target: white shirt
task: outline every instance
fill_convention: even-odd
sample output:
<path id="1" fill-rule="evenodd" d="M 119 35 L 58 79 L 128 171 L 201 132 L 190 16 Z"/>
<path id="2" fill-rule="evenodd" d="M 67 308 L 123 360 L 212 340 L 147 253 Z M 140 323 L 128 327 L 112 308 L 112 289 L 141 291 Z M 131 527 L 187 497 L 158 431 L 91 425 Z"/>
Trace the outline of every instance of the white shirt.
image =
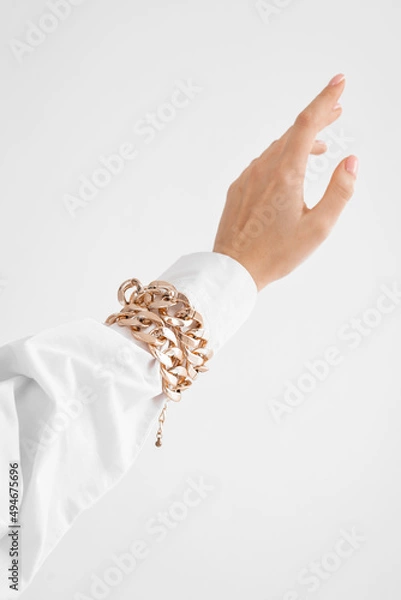
<path id="1" fill-rule="evenodd" d="M 166 397 L 162 392 L 159 362 L 149 353 L 145 344 L 133 338 L 127 328 L 116 325 L 107 326 L 89 317 L 55 327 L 9 343 L 0 348 L 0 598 L 14 598 L 25 590 L 44 561 L 83 510 L 89 508 L 120 480 L 133 463 L 150 433 L 155 435 L 158 417 Z M 156 279 L 168 281 L 185 294 L 203 318 L 209 347 L 216 353 L 247 319 L 255 305 L 258 293 L 255 282 L 245 267 L 229 256 L 213 252 L 197 252 L 183 256 Z M 10 463 L 18 463 L 18 499 L 20 534 L 10 521 L 8 488 Z M 18 593 L 9 587 L 12 583 L 10 569 L 13 558 L 18 561 Z M 15 549 L 21 556 L 10 557 L 13 530 Z M 112 306 L 110 313 L 120 310 Z"/>

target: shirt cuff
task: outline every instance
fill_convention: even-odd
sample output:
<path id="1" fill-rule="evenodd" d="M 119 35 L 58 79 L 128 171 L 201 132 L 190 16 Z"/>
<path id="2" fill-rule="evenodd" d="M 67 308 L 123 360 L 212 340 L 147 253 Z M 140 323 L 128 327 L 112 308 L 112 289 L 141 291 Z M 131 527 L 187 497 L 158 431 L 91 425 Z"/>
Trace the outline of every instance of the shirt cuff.
<path id="1" fill-rule="evenodd" d="M 230 256 L 216 252 L 209 252 L 205 251 L 187 254 L 182 256 L 157 278 L 173 284 L 179 291 L 186 295 L 195 309 L 202 315 L 204 321 L 205 335 L 209 338 L 208 346 L 215 353 L 229 340 L 249 317 L 256 303 L 258 292 L 256 284 L 248 270 L 236 260 Z"/>

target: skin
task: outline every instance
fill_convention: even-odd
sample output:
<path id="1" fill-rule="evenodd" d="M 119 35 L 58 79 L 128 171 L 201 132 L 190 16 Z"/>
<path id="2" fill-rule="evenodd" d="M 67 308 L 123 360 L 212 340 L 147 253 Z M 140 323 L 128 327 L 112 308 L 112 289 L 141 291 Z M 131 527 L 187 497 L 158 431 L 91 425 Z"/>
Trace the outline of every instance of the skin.
<path id="1" fill-rule="evenodd" d="M 326 239 L 354 191 L 358 163 L 357 156 L 351 155 L 342 160 L 336 168 L 321 200 L 311 209 L 306 206 L 304 199 L 304 182 L 309 154 L 323 154 L 328 146 L 316 139 L 317 133 L 338 119 L 343 111 L 338 101 L 345 87 L 345 77 L 339 73 L 297 117 L 292 125 L 281 138 L 277 139 L 257 158 L 253 160 L 249 165 L 229 187 L 226 201 L 215 239 L 213 251 L 228 255 L 240 262 L 251 274 L 259 292 L 270 283 L 287 275 L 301 263 Z"/>

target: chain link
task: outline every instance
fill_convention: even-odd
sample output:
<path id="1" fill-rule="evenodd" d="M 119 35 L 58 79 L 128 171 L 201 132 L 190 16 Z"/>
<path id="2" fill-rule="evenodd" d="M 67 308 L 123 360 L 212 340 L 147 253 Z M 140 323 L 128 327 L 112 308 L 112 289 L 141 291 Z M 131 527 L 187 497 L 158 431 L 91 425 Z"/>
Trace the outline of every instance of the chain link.
<path id="1" fill-rule="evenodd" d="M 158 448 L 162 445 L 162 435 L 168 401 L 180 402 L 181 393 L 193 383 L 199 372 L 208 371 L 207 362 L 213 355 L 213 351 L 207 347 L 207 340 L 204 336 L 204 328 L 202 316 L 194 309 L 186 295 L 180 292 L 170 283 L 160 280 L 153 281 L 147 286 L 143 286 L 138 279 L 132 278 L 123 282 L 118 289 L 118 301 L 123 307 L 120 312 L 111 314 L 105 321 L 106 325 L 116 324 L 128 327 L 134 338 L 147 344 L 150 352 L 160 363 L 160 370 L 162 381 L 162 389 L 167 398 L 158 420 L 159 424 L 155 443 Z"/>

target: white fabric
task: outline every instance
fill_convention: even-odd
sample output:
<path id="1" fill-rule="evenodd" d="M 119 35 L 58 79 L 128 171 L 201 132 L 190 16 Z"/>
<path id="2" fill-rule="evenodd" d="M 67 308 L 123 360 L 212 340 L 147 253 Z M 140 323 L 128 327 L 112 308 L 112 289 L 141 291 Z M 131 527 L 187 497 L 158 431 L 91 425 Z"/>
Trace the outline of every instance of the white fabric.
<path id="1" fill-rule="evenodd" d="M 14 598 L 24 591 L 46 558 L 80 513 L 91 506 L 125 474 L 135 459 L 151 431 L 156 434 L 157 420 L 165 397 L 162 392 L 159 365 L 142 343 L 135 340 L 126 329 L 115 325 L 109 327 L 91 318 L 84 318 L 8 343 L 0 349 L 0 598 Z M 237 261 L 223 254 L 211 252 L 197 252 L 183 256 L 156 279 L 168 280 L 187 296 L 203 317 L 210 346 L 216 353 L 250 315 L 257 298 L 257 287 L 249 272 Z M 8 474 L 10 462 L 19 462 L 19 509 L 21 565 L 19 572 L 19 593 L 9 588 L 10 544 Z"/>

